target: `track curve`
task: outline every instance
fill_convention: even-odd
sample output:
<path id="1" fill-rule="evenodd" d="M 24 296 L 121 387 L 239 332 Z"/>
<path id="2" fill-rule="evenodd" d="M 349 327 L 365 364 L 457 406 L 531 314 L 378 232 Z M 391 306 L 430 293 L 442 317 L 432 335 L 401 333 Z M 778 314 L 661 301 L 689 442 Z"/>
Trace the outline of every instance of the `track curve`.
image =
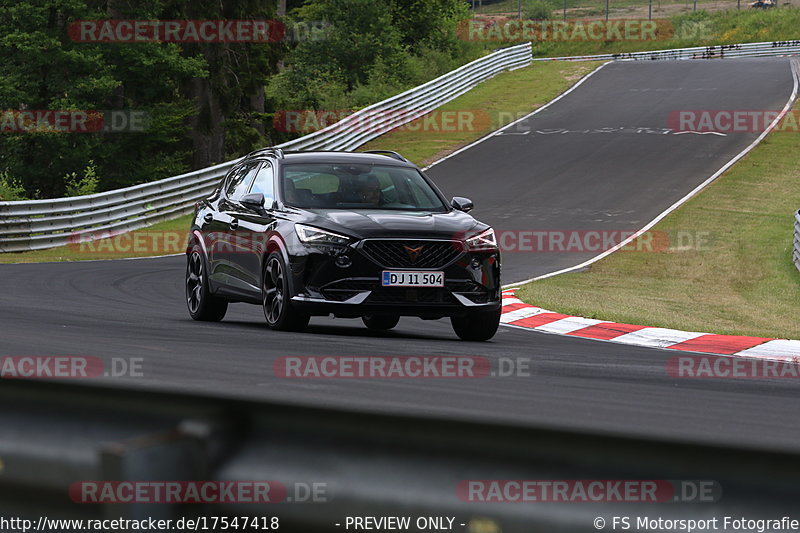
<path id="1" fill-rule="evenodd" d="M 770 449 L 798 449 L 800 436 L 793 414 L 800 405 L 793 381 L 696 381 L 671 379 L 664 368 L 670 352 L 503 328 L 491 343 L 458 342 L 447 323 L 403 319 L 395 331 L 383 334 L 367 331 L 356 321 L 314 319 L 306 334 L 267 331 L 259 307 L 235 304 L 221 324 L 198 324 L 189 319 L 183 300 L 183 258 L 171 257 L 143 260 L 0 266 L 2 293 L 0 355 L 90 355 L 101 359 L 143 357 L 143 378 L 97 379 L 101 385 L 201 392 L 219 396 L 261 398 L 300 404 L 329 405 L 359 410 L 429 415 L 460 419 L 508 421 L 522 425 L 559 427 L 699 442 L 728 443 Z M 598 226 L 636 228 L 706 178 L 756 137 L 756 132 L 718 137 L 568 133 L 540 138 L 532 134 L 494 137 L 439 164 L 429 171 L 448 193 L 475 196 L 477 216 L 502 228 L 590 229 Z M 791 89 L 791 74 L 786 59 L 616 64 L 609 65 L 561 101 L 520 124 L 532 131 L 553 128 L 581 129 L 610 126 L 659 127 L 668 109 L 781 109 Z M 462 380 L 288 380 L 275 377 L 272 366 L 276 358 L 288 355 L 447 355 L 451 354 L 529 359 L 531 375 Z M 579 262 L 575 254 L 507 254 L 506 281 Z M 498 179 L 508 180 L 508 188 L 495 187 Z M 758 102 L 750 94 L 758 85 Z M 645 172 L 659 169 L 655 178 Z"/>

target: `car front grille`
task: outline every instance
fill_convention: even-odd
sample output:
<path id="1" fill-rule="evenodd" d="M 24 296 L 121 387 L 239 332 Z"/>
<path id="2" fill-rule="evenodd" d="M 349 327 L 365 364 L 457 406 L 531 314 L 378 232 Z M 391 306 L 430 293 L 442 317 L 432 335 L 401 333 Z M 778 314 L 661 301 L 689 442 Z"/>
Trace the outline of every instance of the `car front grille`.
<path id="1" fill-rule="evenodd" d="M 380 287 L 371 293 L 365 303 L 386 304 L 453 304 L 456 302 L 449 290 L 441 288 L 413 288 L 391 287 Z"/>
<path id="2" fill-rule="evenodd" d="M 388 268 L 409 268 L 430 269 L 443 268 L 452 262 L 463 253 L 463 244 L 458 241 L 414 240 L 388 240 L 364 240 L 361 250 L 364 255 L 380 266 Z"/>

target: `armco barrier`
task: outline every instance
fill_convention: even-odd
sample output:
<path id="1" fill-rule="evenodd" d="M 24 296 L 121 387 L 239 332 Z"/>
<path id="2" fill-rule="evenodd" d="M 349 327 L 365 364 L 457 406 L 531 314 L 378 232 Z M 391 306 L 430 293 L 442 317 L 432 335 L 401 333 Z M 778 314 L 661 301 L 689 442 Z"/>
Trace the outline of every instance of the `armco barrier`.
<path id="1" fill-rule="evenodd" d="M 50 248 L 98 235 L 129 231 L 189 212 L 196 200 L 210 193 L 218 182 L 237 161 L 231 161 L 222 164 L 157 181 L 98 194 L 61 199 L 0 202 L 0 252 L 14 252 Z M 466 92 L 479 83 L 503 71 L 527 66 L 531 60 L 531 43 L 519 45 L 502 49 L 465 65 L 429 82 L 358 111 L 331 126 L 278 146 L 284 149 L 299 150 L 351 150 L 393 129 L 416 119 Z M 370 128 L 349 126 L 363 124 L 368 118 Z"/>
<path id="2" fill-rule="evenodd" d="M 655 60 L 708 59 L 794 55 L 800 54 L 800 39 L 790 41 L 780 41 L 682 48 L 640 52 L 579 56 L 538 58 L 532 61 L 566 61 Z"/>
<path id="3" fill-rule="evenodd" d="M 800 210 L 795 214 L 794 230 L 793 253 L 793 259 L 794 263 L 798 270 L 800 270 Z"/>

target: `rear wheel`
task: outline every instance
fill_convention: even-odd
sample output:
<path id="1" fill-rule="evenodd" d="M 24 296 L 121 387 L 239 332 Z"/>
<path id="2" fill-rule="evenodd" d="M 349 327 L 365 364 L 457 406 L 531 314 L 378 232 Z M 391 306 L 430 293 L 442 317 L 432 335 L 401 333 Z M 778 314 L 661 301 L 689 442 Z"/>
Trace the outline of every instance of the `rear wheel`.
<path id="1" fill-rule="evenodd" d="M 227 311 L 228 305 L 227 301 L 210 293 L 204 257 L 201 249 L 198 245 L 194 245 L 187 258 L 186 279 L 186 299 L 190 315 L 194 320 L 203 321 L 219 321 L 223 319 Z"/>
<path id="2" fill-rule="evenodd" d="M 389 330 L 395 327 L 399 322 L 399 315 L 392 315 L 378 314 L 376 315 L 370 315 L 362 317 L 362 321 L 367 328 L 374 330 Z"/>
<path id="3" fill-rule="evenodd" d="M 500 309 L 495 311 L 485 312 L 475 312 L 464 317 L 451 317 L 452 326 L 455 332 L 462 340 L 473 341 L 485 341 L 491 339 L 495 334 L 499 326 L 501 313 Z"/>
<path id="4" fill-rule="evenodd" d="M 292 308 L 289 290 L 287 269 L 282 257 L 279 252 L 274 252 L 268 256 L 264 269 L 262 279 L 262 298 L 263 308 L 268 327 L 277 330 L 300 331 L 308 325 L 310 317 Z"/>

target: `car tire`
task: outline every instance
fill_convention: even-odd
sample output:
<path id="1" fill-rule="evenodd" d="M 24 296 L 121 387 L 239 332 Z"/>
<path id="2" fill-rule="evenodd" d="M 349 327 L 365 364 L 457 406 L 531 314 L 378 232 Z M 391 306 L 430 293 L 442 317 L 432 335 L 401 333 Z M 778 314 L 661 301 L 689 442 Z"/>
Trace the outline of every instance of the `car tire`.
<path id="1" fill-rule="evenodd" d="M 384 314 L 378 314 L 374 315 L 370 315 L 362 317 L 362 321 L 366 327 L 372 330 L 384 331 L 393 329 L 399 322 L 400 317 L 398 315 Z"/>
<path id="2" fill-rule="evenodd" d="M 264 264 L 262 276 L 262 306 L 268 327 L 275 330 L 288 331 L 301 331 L 309 324 L 310 315 L 299 312 L 293 308 L 289 289 L 288 270 L 282 256 L 279 252 L 273 252 L 267 258 Z"/>
<path id="3" fill-rule="evenodd" d="M 463 317 L 451 317 L 451 323 L 455 332 L 461 340 L 472 341 L 485 341 L 491 339 L 496 333 L 500 322 L 501 310 L 486 312 L 475 312 Z"/>
<path id="4" fill-rule="evenodd" d="M 203 321 L 221 321 L 227 312 L 228 304 L 227 300 L 215 296 L 210 293 L 206 264 L 203 252 L 200 246 L 195 244 L 187 256 L 186 279 L 186 300 L 190 315 L 194 320 Z"/>

